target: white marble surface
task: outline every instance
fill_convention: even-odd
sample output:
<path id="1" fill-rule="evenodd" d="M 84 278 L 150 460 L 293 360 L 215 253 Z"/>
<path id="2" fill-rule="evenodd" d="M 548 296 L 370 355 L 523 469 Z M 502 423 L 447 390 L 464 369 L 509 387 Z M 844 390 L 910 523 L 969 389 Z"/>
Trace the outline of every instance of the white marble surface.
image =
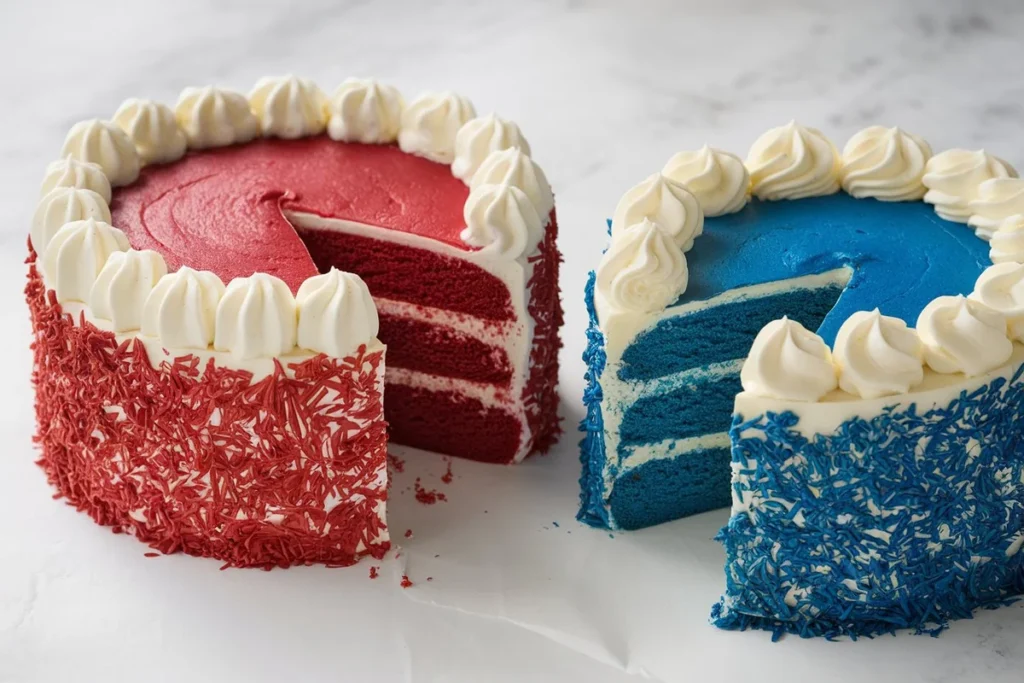
<path id="1" fill-rule="evenodd" d="M 1024 670 L 1024 607 L 1008 607 L 956 624 L 940 639 L 906 636 L 843 644 L 791 639 L 772 645 L 765 633 L 721 633 L 706 624 L 708 609 L 722 588 L 721 550 L 709 539 L 725 519 L 723 511 L 616 538 L 576 525 L 576 434 L 570 433 L 555 453 L 514 470 L 455 462 L 455 483 L 439 484 L 443 462 L 421 457 L 399 478 L 390 510 L 393 531 L 415 530 L 375 582 L 367 579 L 368 562 L 350 570 L 218 571 L 216 563 L 183 557 L 146 559 L 140 544 L 100 528 L 51 498 L 42 474 L 33 464 L 27 314 L 20 296 L 27 229 L 42 169 L 58 152 L 65 130 L 79 118 L 107 115 L 132 94 L 172 101 L 183 86 L 214 82 L 246 89 L 261 75 L 295 71 L 330 87 L 350 75 L 375 75 L 412 92 L 449 87 L 470 95 L 481 112 L 495 110 L 520 123 L 556 189 L 566 262 L 562 284 L 567 305 L 562 405 L 570 431 L 581 414 L 583 328 L 582 283 L 604 244 L 602 224 L 621 191 L 661 166 L 672 152 L 710 142 L 742 153 L 761 130 L 795 117 L 842 140 L 867 123 L 899 124 L 926 137 L 935 147 L 982 146 L 1020 166 L 1024 161 L 1024 41 L 1024 6 L 1018 1 L 859 0 L 855 3 L 784 0 L 617 2 L 290 2 L 76 2 L 0 4 L 0 59 L 4 98 L 0 111 L 0 201 L 6 212 L 0 239 L 5 266 L 0 272 L 1 353 L 9 359 L 0 396 L 0 517 L 6 520 L 0 546 L 0 681 L 526 681 L 727 680 L 1020 681 Z M 449 502 L 425 508 L 406 490 L 416 475 L 449 494 Z M 403 571 L 417 584 L 404 591 L 397 584 Z"/>

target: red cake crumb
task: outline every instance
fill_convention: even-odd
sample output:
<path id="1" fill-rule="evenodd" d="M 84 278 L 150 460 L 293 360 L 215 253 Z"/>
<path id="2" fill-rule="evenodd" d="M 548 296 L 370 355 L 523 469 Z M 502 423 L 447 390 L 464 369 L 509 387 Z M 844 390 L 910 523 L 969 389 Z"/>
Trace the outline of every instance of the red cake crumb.
<path id="1" fill-rule="evenodd" d="M 388 461 L 392 468 L 398 473 L 403 473 L 405 468 L 405 462 L 400 458 L 389 453 L 387 457 L 388 457 Z"/>
<path id="2" fill-rule="evenodd" d="M 438 491 L 425 489 L 422 485 L 419 477 L 415 481 L 415 496 L 418 501 L 425 505 L 432 505 L 438 502 L 447 502 L 446 494 Z"/>
<path id="3" fill-rule="evenodd" d="M 379 575 L 377 566 L 371 566 L 369 570 L 369 579 L 376 579 Z"/>
<path id="4" fill-rule="evenodd" d="M 279 363 L 274 373 L 254 383 L 249 372 L 218 367 L 211 360 L 200 374 L 199 360 L 191 355 L 152 368 L 143 345 L 122 341 L 81 319 L 77 327 L 45 287 L 33 263 L 26 289 L 35 334 L 33 343 L 39 464 L 60 494 L 99 523 L 132 534 L 160 553 L 180 552 L 222 560 L 225 567 L 285 567 L 297 564 L 350 565 L 366 554 L 380 559 L 390 547 L 375 508 L 387 497 L 378 481 L 386 463 L 386 436 L 376 375 L 383 355 L 360 349 L 352 358 L 334 359 L 321 355 L 290 366 L 291 377 Z M 324 500 L 339 500 L 325 512 Z M 324 402 L 329 390 L 340 398 Z"/>
<path id="5" fill-rule="evenodd" d="M 413 536 L 413 532 L 411 529 L 407 529 L 404 535 L 405 538 L 410 538 Z"/>
<path id="6" fill-rule="evenodd" d="M 427 582 L 429 582 L 433 581 L 433 577 L 432 576 L 428 576 L 426 579 Z"/>
<path id="7" fill-rule="evenodd" d="M 401 584 L 400 584 L 403 589 L 406 589 L 413 586 L 413 582 L 409 579 L 407 575 L 403 575 L 401 580 Z"/>
<path id="8" fill-rule="evenodd" d="M 447 468 L 445 474 L 441 477 L 441 481 L 446 484 L 450 484 L 453 480 L 452 465 L 452 458 L 446 458 L 447 462 Z"/>

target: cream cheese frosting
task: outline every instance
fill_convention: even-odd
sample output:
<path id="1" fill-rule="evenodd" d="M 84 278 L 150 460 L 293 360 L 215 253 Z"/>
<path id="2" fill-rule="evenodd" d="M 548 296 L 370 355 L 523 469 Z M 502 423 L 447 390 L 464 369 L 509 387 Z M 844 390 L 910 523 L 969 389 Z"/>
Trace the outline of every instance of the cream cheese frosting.
<path id="1" fill-rule="evenodd" d="M 1005 316 L 1008 324 L 1009 337 L 1018 341 L 1024 341 L 1024 264 L 1007 262 L 994 265 L 986 269 L 978 279 L 974 290 L 968 297 L 980 302 Z"/>
<path id="2" fill-rule="evenodd" d="M 612 309 L 637 312 L 652 312 L 662 309 L 679 298 L 685 290 L 688 283 L 688 273 L 685 255 L 671 234 L 656 223 L 644 217 L 639 223 L 630 226 L 613 237 L 611 245 L 602 258 L 597 270 L 597 291 Z"/>
<path id="3" fill-rule="evenodd" d="M 329 116 L 327 127 L 328 134 L 333 140 L 371 144 L 382 144 L 394 142 L 399 132 L 404 101 L 399 91 L 395 88 L 372 79 L 348 78 L 337 88 L 328 106 Z"/>
<path id="4" fill-rule="evenodd" d="M 839 190 L 840 155 L 834 144 L 818 130 L 806 127 L 792 121 L 784 126 L 771 129 L 758 138 L 751 147 L 745 163 L 750 174 L 753 194 L 763 200 L 795 199 L 832 194 Z"/>
<path id="5" fill-rule="evenodd" d="M 188 147 L 195 149 L 204 149 L 248 142 L 258 136 L 260 125 L 244 95 L 233 91 L 211 86 L 201 87 L 190 87 L 183 90 L 175 107 L 175 116 L 179 126 L 186 136 Z"/>
<path id="6" fill-rule="evenodd" d="M 259 122 L 261 135 L 291 139 L 321 134 L 327 125 L 327 98 L 317 85 L 309 80 L 288 75 L 281 77 L 266 77 L 259 80 L 248 96 L 249 106 Z"/>
<path id="7" fill-rule="evenodd" d="M 921 199 L 927 191 L 922 181 L 927 163 L 933 154 L 930 146 L 921 138 L 895 127 L 871 126 L 854 135 L 843 148 L 840 175 L 841 187 L 853 197 L 860 198 L 872 197 L 884 201 L 911 201 Z"/>
<path id="8" fill-rule="evenodd" d="M 107 223 L 91 218 L 66 223 L 49 240 L 42 257 L 42 267 L 48 286 L 53 289 L 59 302 L 71 301 L 88 302 L 92 287 L 111 254 L 120 251 L 126 251 L 131 247 L 124 233 Z"/>
<path id="9" fill-rule="evenodd" d="M 455 143 L 458 132 L 467 122 L 476 117 L 476 111 L 469 100 L 453 92 L 423 94 L 409 104 L 402 113 L 398 142 L 401 149 L 405 152 L 418 155 L 439 163 L 451 164 L 455 157 Z"/>
<path id="10" fill-rule="evenodd" d="M 67 223 L 91 218 L 106 223 L 111 223 L 111 216 L 107 202 L 97 193 L 92 190 L 62 186 L 51 190 L 39 200 L 33 216 L 30 234 L 31 243 L 37 254 L 43 254 L 47 245 L 59 229 Z"/>
<path id="11" fill-rule="evenodd" d="M 219 351 L 227 351 L 242 359 L 286 354 L 295 346 L 297 333 L 297 308 L 295 299 L 283 280 L 265 273 L 256 273 L 248 278 L 236 278 L 229 283 L 217 308 L 214 341 L 214 348 Z"/>
<path id="12" fill-rule="evenodd" d="M 122 332 L 140 329 L 146 300 L 158 281 L 167 274 L 166 264 L 160 254 L 151 250 L 128 250 L 111 252 L 91 289 L 88 301 L 92 314 L 98 318 L 110 321 L 112 332 Z"/>
<path id="13" fill-rule="evenodd" d="M 922 181 L 928 191 L 924 196 L 924 201 L 934 205 L 939 216 L 949 221 L 967 223 L 971 215 L 970 202 L 978 198 L 980 187 L 983 182 L 995 178 L 1017 178 L 1017 171 L 1006 162 L 981 150 L 974 151 L 956 148 L 935 155 L 928 161 Z"/>
<path id="14" fill-rule="evenodd" d="M 924 346 L 924 357 L 929 367 L 940 373 L 962 373 L 968 377 L 982 374 L 1005 363 L 1013 352 L 1013 344 L 1007 336 L 1007 322 L 1004 315 L 975 299 L 969 299 L 962 296 L 941 296 L 929 303 L 922 311 L 917 321 L 917 329 Z"/>
<path id="15" fill-rule="evenodd" d="M 750 176 L 742 160 L 736 155 L 704 145 L 701 149 L 694 151 L 682 151 L 672 156 L 661 171 L 664 176 L 686 187 L 698 200 L 705 216 L 714 217 L 736 212 L 745 207 L 750 195 Z"/>
<path id="16" fill-rule="evenodd" d="M 76 123 L 70 130 L 65 139 L 61 153 L 62 158 L 69 155 L 79 161 L 97 164 L 102 170 L 111 185 L 115 187 L 130 184 L 138 178 L 141 162 L 139 155 L 134 145 L 125 132 L 112 122 L 93 119 Z"/>
<path id="17" fill-rule="evenodd" d="M 693 247 L 694 239 L 703 232 L 704 215 L 698 200 L 685 186 L 658 172 L 626 192 L 620 200 L 613 215 L 611 230 L 613 237 L 629 228 L 646 220 L 656 223 L 665 234 L 669 235 L 685 253 Z"/>
<path id="18" fill-rule="evenodd" d="M 907 392 L 924 380 L 923 347 L 916 331 L 908 327 L 903 320 L 882 315 L 877 308 L 870 312 L 857 312 L 846 320 L 837 334 L 833 351 L 833 360 L 839 373 L 839 387 L 850 394 L 868 399 Z"/>
<path id="19" fill-rule="evenodd" d="M 187 267 L 183 267 L 160 278 L 144 303 L 141 329 L 143 335 L 158 338 L 167 349 L 208 349 L 214 340 L 217 308 L 225 292 L 225 286 L 217 275 L 208 271 L 197 271 Z"/>
<path id="20" fill-rule="evenodd" d="M 980 237 L 990 239 L 1003 221 L 1014 215 L 1024 214 L 1024 179 L 1016 178 L 993 178 L 983 182 L 978 186 L 976 197 L 967 203 L 971 215 L 968 222 Z"/>
<path id="21" fill-rule="evenodd" d="M 515 123 L 492 114 L 473 119 L 465 123 L 459 130 L 455 139 L 455 155 L 452 164 L 452 173 L 456 177 L 468 182 L 491 152 L 514 148 L 518 148 L 528 157 L 531 153 L 530 146 Z"/>
<path id="22" fill-rule="evenodd" d="M 515 259 L 532 252 L 543 237 L 543 222 L 526 193 L 514 186 L 507 184 L 492 185 L 480 185 L 471 191 L 464 208 L 466 227 L 461 234 L 463 241 L 472 246 L 503 259 Z"/>
<path id="23" fill-rule="evenodd" d="M 522 190 L 530 199 L 542 219 L 546 220 L 554 206 L 554 199 L 550 184 L 540 167 L 521 148 L 515 148 L 493 151 L 485 158 L 469 183 L 471 191 L 482 185 L 497 184 L 509 184 Z"/>
<path id="24" fill-rule="evenodd" d="M 812 402 L 817 401 L 837 387 L 837 377 L 829 348 L 819 336 L 803 327 L 800 323 L 784 317 L 767 324 L 756 336 L 749 354 L 741 369 L 740 377 L 743 390 L 753 395 L 771 398 Z"/>
<path id="25" fill-rule="evenodd" d="M 130 97 L 122 103 L 115 113 L 112 120 L 125 132 L 134 145 L 143 164 L 172 162 L 182 157 L 186 151 L 187 141 L 184 132 L 179 128 L 172 110 L 164 104 Z"/>
<path id="26" fill-rule="evenodd" d="M 1024 263 L 1024 214 L 1016 214 L 1001 221 L 990 240 L 990 260 L 996 264 L 1009 262 Z"/>
<path id="27" fill-rule="evenodd" d="M 299 347 L 337 357 L 344 357 L 351 354 L 363 344 L 368 344 L 377 337 L 379 329 L 379 319 L 376 306 L 364 281 L 356 275 L 332 268 L 328 273 L 309 278 L 300 287 L 296 296 L 298 318 L 297 343 Z"/>
<path id="28" fill-rule="evenodd" d="M 59 187 L 69 187 L 90 190 L 99 194 L 109 206 L 113 192 L 110 183 L 99 164 L 80 161 L 69 155 L 60 159 L 50 163 L 46 169 L 40 190 L 40 197 L 44 196 L 52 190 Z"/>

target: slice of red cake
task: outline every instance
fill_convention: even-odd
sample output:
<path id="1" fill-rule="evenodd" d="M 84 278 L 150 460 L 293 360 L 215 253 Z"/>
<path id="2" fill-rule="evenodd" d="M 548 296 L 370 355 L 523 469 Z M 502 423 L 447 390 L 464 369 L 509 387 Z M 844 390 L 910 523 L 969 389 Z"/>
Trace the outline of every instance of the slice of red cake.
<path id="1" fill-rule="evenodd" d="M 330 101 L 308 81 L 288 77 L 260 81 L 248 98 L 216 88 L 186 89 L 173 112 L 163 105 L 129 99 L 110 122 L 84 122 L 71 129 L 63 156 L 49 168 L 32 230 L 29 300 L 34 320 L 38 419 L 44 467 L 63 495 L 101 521 L 134 533 L 159 548 L 214 556 L 233 564 L 349 563 L 364 552 L 379 556 L 387 548 L 384 409 L 394 442 L 488 462 L 514 462 L 551 445 L 558 433 L 556 382 L 561 314 L 557 282 L 559 259 L 552 193 L 516 125 L 493 116 L 477 117 L 468 101 L 454 94 L 424 95 L 406 106 L 395 89 L 369 81 L 346 80 Z"/>

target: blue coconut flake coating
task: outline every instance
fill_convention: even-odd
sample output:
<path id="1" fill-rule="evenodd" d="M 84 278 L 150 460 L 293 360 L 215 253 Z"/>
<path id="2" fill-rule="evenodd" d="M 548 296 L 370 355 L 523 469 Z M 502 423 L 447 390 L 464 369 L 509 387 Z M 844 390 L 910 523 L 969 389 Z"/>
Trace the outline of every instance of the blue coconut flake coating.
<path id="1" fill-rule="evenodd" d="M 580 457 L 582 468 L 580 483 L 580 492 L 581 505 L 576 519 L 589 525 L 604 528 L 611 528 L 609 513 L 604 503 L 605 495 L 604 469 L 606 460 L 606 448 L 604 440 L 604 425 L 601 404 L 603 397 L 602 388 L 599 381 L 607 361 L 604 337 L 599 327 L 594 301 L 594 291 L 596 283 L 596 273 L 591 272 L 586 286 L 585 297 L 589 318 L 587 333 L 587 345 L 583 357 L 587 367 L 585 376 L 586 386 L 583 398 L 587 415 L 580 424 L 580 431 L 586 433 L 580 444 Z"/>
<path id="2" fill-rule="evenodd" d="M 810 440 L 796 429 L 799 419 L 793 412 L 734 418 L 732 429 L 733 494 L 740 501 L 753 501 L 749 512 L 737 511 L 718 536 L 727 553 L 725 596 L 712 610 L 712 623 L 727 630 L 763 629 L 773 632 L 773 640 L 788 632 L 804 637 L 876 636 L 906 629 L 937 636 L 953 619 L 970 618 L 974 609 L 1005 605 L 1024 592 L 1024 443 L 1019 432 L 1024 419 L 1024 386 L 1021 367 L 1008 383 L 1003 377 L 955 399 L 947 407 L 918 414 L 916 405 L 889 408 L 871 419 L 850 419 L 829 435 L 817 434 Z"/>

